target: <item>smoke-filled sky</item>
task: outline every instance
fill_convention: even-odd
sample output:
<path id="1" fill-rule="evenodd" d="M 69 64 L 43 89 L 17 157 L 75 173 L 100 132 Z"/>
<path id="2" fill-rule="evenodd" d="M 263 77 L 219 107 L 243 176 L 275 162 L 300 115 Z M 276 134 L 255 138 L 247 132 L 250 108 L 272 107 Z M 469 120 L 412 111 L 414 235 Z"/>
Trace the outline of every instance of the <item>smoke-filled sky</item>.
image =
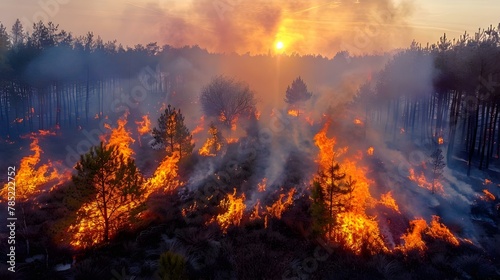
<path id="1" fill-rule="evenodd" d="M 500 1 L 494 0 L 413 0 L 338 0 L 334 1 L 318 0 L 157 0 L 41 0 L 1 0 L 0 21 L 9 29 L 18 17 L 26 27 L 41 19 L 58 23 L 61 28 L 72 32 L 76 35 L 82 35 L 89 31 L 101 36 L 105 41 L 116 39 L 121 43 L 131 46 L 140 43 L 156 42 L 175 46 L 192 45 L 196 44 L 211 51 L 221 52 L 256 53 L 276 52 L 276 42 L 283 42 L 283 51 L 287 53 L 334 55 L 337 51 L 346 49 L 357 54 L 408 46 L 414 38 L 423 44 L 436 42 L 445 31 L 450 38 L 457 37 L 465 31 L 472 33 L 480 27 L 499 24 Z"/>

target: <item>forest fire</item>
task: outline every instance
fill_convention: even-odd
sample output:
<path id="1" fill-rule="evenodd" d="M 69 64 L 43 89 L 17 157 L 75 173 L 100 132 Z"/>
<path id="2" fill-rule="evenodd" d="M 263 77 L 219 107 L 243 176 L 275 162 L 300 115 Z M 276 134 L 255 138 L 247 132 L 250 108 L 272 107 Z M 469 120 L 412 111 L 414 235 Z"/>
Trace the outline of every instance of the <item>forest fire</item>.
<path id="1" fill-rule="evenodd" d="M 39 165 L 43 151 L 39 145 L 39 140 L 37 136 L 33 135 L 31 137 L 30 151 L 33 153 L 21 159 L 15 178 L 16 184 L 16 198 L 19 200 L 26 200 L 32 197 L 40 191 L 39 187 L 51 181 L 60 177 L 60 175 L 49 160 L 46 164 Z M 7 188 L 5 185 L 2 191 L 2 198 L 7 198 Z M 41 135 L 47 135 L 46 133 Z"/>
<path id="2" fill-rule="evenodd" d="M 495 201 L 496 198 L 488 189 L 484 189 L 483 192 L 484 195 L 482 197 L 484 200 L 489 201 Z"/>
<path id="3" fill-rule="evenodd" d="M 48 130 L 39 130 L 38 133 L 40 136 L 47 136 L 51 135 L 53 136 L 57 134 L 54 132 L 52 132 Z"/>
<path id="4" fill-rule="evenodd" d="M 263 178 L 261 182 L 258 183 L 257 188 L 258 192 L 265 192 L 266 190 L 267 182 L 267 178 Z"/>
<path id="5" fill-rule="evenodd" d="M 427 247 L 425 243 L 422 239 L 422 235 L 427 228 L 427 224 L 425 220 L 421 218 L 410 221 L 410 227 L 407 233 L 400 238 L 405 242 L 400 249 L 404 252 L 408 252 L 414 250 L 421 252 L 425 251 Z"/>
<path id="6" fill-rule="evenodd" d="M 193 128 L 192 134 L 195 135 L 203 131 L 205 126 L 205 116 L 201 116 L 196 127 L 195 128 L 194 130 Z"/>
<path id="7" fill-rule="evenodd" d="M 163 7 L 154 22 L 165 22 L 165 14 L 179 6 L 190 7 L 193 17 L 177 17 L 174 22 L 157 25 L 168 38 L 149 42 L 104 41 L 92 32 L 76 37 L 68 30 L 60 30 L 57 24 L 40 22 L 24 27 L 19 19 L 9 31 L 0 23 L 0 151 L 7 180 L 0 180 L 3 216 L 16 222 L 16 230 L 0 230 L 1 238 L 14 236 L 19 279 L 88 279 L 109 279 L 120 270 L 132 279 L 329 279 L 333 277 L 367 279 L 499 279 L 500 194 L 500 107 L 497 101 L 500 45 L 499 24 L 453 40 L 445 35 L 425 46 L 413 40 L 409 48 L 383 50 L 387 40 L 366 40 L 367 48 L 356 48 L 356 36 L 332 36 L 341 31 L 376 25 L 384 38 L 410 45 L 397 31 L 413 35 L 415 8 L 404 1 L 379 0 L 353 4 L 307 1 L 270 1 L 244 2 L 222 21 L 207 1 Z M 314 41 L 313 34 L 328 34 L 298 27 L 305 22 L 326 23 L 334 11 L 340 20 L 326 37 Z M 327 48 L 329 53 L 307 53 L 302 36 L 320 49 Z M 203 17 L 205 33 L 188 32 L 194 22 Z M 141 15 L 131 12 L 137 5 L 127 5 L 128 22 L 137 23 Z M 283 42 L 287 51 L 276 51 L 275 42 Z M 349 47 L 344 51 L 334 50 L 339 44 Z M 143 39 L 155 33 L 146 28 Z M 0 271 L 0 279 L 13 278 Z M 187 40 L 187 47 L 174 47 Z"/>
<path id="8" fill-rule="evenodd" d="M 219 207 L 223 212 L 215 217 L 215 219 L 223 231 L 225 233 L 226 233 L 230 225 L 239 226 L 246 208 L 245 201 L 245 195 L 243 194 L 239 197 L 236 196 L 236 190 L 235 188 L 233 194 L 228 194 L 226 198 L 225 198 L 220 202 Z"/>
<path id="9" fill-rule="evenodd" d="M 139 135 L 138 140 L 139 138 L 139 143 L 142 147 L 141 137 L 142 138 L 141 136 L 151 133 L 151 120 L 149 119 L 149 115 L 143 115 L 141 121 L 135 121 L 135 123 L 137 126 L 137 131 Z"/>
<path id="10" fill-rule="evenodd" d="M 142 121 L 137 121 L 136 120 L 137 130 L 140 136 L 147 134 L 151 132 L 151 121 L 149 117 L 149 115 L 146 115 L 142 116 Z"/>
<path id="11" fill-rule="evenodd" d="M 152 177 L 146 180 L 145 185 L 145 197 L 147 197 L 154 192 L 158 191 L 165 192 L 169 192 L 174 190 L 178 188 L 180 184 L 178 177 L 178 166 L 179 156 L 176 152 L 172 156 L 168 156 L 164 158 L 158 167 L 155 171 Z"/>
<path id="12" fill-rule="evenodd" d="M 291 116 L 298 117 L 299 115 L 299 110 L 293 109 L 288 110 L 287 114 Z"/>
<path id="13" fill-rule="evenodd" d="M 399 213 L 400 213 L 399 207 L 397 204 L 395 199 L 393 198 L 392 193 L 391 191 L 381 195 L 381 197 L 379 203 Z"/>
<path id="14" fill-rule="evenodd" d="M 285 198 L 285 194 L 281 193 L 278 199 L 270 206 L 266 206 L 267 212 L 270 215 L 279 219 L 281 219 L 281 217 L 284 211 L 293 204 L 293 197 L 296 191 L 293 187 L 288 193 L 286 199 Z"/>
<path id="15" fill-rule="evenodd" d="M 458 240 L 444 224 L 440 223 L 440 217 L 433 214 L 430 226 L 423 218 L 418 218 L 410 221 L 410 227 L 407 233 L 400 238 L 404 241 L 404 244 L 397 248 L 406 253 L 410 251 L 415 250 L 423 253 L 427 247 L 423 239 L 423 235 L 426 235 L 434 239 L 439 239 L 444 241 L 454 246 L 458 246 L 460 242 Z"/>
<path id="16" fill-rule="evenodd" d="M 218 129 L 212 124 L 209 128 L 208 133 L 209 137 L 208 137 L 203 145 L 199 150 L 198 153 L 203 156 L 209 156 L 213 157 L 217 155 L 221 149 L 222 147 L 222 136 Z"/>
<path id="17" fill-rule="evenodd" d="M 342 171 L 334 165 L 336 158 L 341 156 L 346 153 L 347 149 L 339 149 L 335 153 L 335 148 L 336 142 L 335 138 L 328 138 L 326 135 L 329 125 L 328 121 L 321 130 L 314 138 L 316 144 L 320 149 L 317 160 L 321 169 L 330 172 L 325 181 L 326 187 L 325 193 L 330 193 L 330 197 L 335 196 L 335 201 L 330 200 L 327 204 L 332 214 L 333 207 L 338 209 L 332 218 L 336 221 L 336 225 L 331 227 L 327 236 L 334 242 L 342 244 L 348 249 L 356 253 L 361 253 L 362 246 L 368 246 L 370 252 L 374 253 L 382 251 L 388 251 L 381 237 L 378 224 L 374 217 L 369 217 L 366 213 L 367 207 L 372 207 L 374 199 L 370 196 L 369 187 L 370 183 L 365 174 L 366 171 L 358 167 L 356 162 L 346 158 L 341 163 Z M 334 195 L 335 185 L 340 183 L 345 185 L 343 190 Z M 346 176 L 337 173 L 349 174 L 348 179 L 344 182 L 334 182 Z M 365 243 L 369 240 L 369 244 Z"/>
<path id="18" fill-rule="evenodd" d="M 117 146 L 120 152 L 124 157 L 126 159 L 130 158 L 135 152 L 130 148 L 130 144 L 136 141 L 131 137 L 131 133 L 124 127 L 127 123 L 126 116 L 117 120 L 117 127 L 111 130 L 111 133 L 107 142 L 107 146 Z M 100 140 L 105 140 L 104 135 Z"/>
<path id="19" fill-rule="evenodd" d="M 424 188 L 436 193 L 444 194 L 444 190 L 443 186 L 439 181 L 429 182 L 427 180 L 424 174 L 424 172 L 421 172 L 418 176 L 415 174 L 415 170 L 412 168 L 409 169 L 409 174 L 408 178 L 412 181 L 416 183 L 420 187 Z"/>

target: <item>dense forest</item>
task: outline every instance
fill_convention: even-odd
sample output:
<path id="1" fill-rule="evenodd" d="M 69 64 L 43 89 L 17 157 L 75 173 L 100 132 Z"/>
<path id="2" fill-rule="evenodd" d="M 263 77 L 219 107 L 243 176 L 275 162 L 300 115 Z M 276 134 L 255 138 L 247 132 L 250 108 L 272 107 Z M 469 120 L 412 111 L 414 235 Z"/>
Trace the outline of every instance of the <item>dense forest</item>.
<path id="1" fill-rule="evenodd" d="M 444 35 L 437 43 L 423 47 L 417 43 L 413 43 L 409 48 L 398 53 L 373 80 L 360 88 L 359 102 L 366 104 L 366 118 L 374 125 L 380 126 L 394 139 L 396 135 L 403 132 L 421 140 L 435 143 L 444 142 L 447 147 L 447 162 L 453 162 L 454 156 L 466 159 L 469 176 L 472 166 L 482 169 L 488 169 L 492 160 L 499 158 L 500 148 L 500 135 L 498 114 L 499 104 L 498 91 L 500 87 L 499 78 L 500 40 L 498 28 L 490 27 L 471 35 L 466 33 L 457 39 L 450 40 Z"/>
<path id="2" fill-rule="evenodd" d="M 415 41 L 407 48 L 388 53 L 353 56 L 346 49 L 329 58 L 318 55 L 211 53 L 197 46 L 174 47 L 155 43 L 125 47 L 115 41 L 105 42 L 91 32 L 77 38 L 54 23 L 37 22 L 28 33 L 18 20 L 9 30 L 0 23 L 0 150 L 5 158 L 0 167 L 16 169 L 0 191 L 0 218 L 6 220 L 7 206 L 15 208 L 16 230 L 1 229 L 1 239 L 15 235 L 15 264 L 8 263 L 12 247 L 1 243 L 1 279 L 438 279 L 496 279 L 500 274 L 500 175 L 497 168 L 500 151 L 500 98 L 496 98 L 500 85 L 500 28 L 492 27 L 451 40 L 444 35 L 437 43 L 423 46 Z M 15 204 L 6 189 L 15 182 Z"/>

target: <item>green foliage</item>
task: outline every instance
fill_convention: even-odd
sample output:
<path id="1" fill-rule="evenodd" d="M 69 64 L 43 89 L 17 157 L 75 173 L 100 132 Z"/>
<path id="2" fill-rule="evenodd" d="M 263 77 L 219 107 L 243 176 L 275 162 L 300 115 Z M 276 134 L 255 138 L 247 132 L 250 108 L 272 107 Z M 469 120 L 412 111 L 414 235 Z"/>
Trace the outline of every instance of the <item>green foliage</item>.
<path id="1" fill-rule="evenodd" d="M 346 180 L 346 173 L 342 172 L 339 163 L 335 161 L 333 156 L 331 164 L 319 170 L 318 170 L 316 179 L 318 184 L 320 185 L 326 197 L 326 202 L 328 210 L 328 231 L 330 234 L 335 222 L 335 217 L 337 213 L 348 211 L 350 206 L 350 198 L 356 183 L 357 182 L 350 177 Z"/>
<path id="2" fill-rule="evenodd" d="M 312 219 L 312 229 L 313 235 L 322 236 L 326 233 L 327 229 L 327 225 L 331 222 L 331 218 L 328 214 L 328 210 L 324 195 L 323 190 L 319 182 L 315 181 L 313 183 L 311 194 L 312 203 L 311 206 L 310 211 Z"/>
<path id="3" fill-rule="evenodd" d="M 75 167 L 77 174 L 73 176 L 72 180 L 74 184 L 70 201 L 71 203 L 95 201 L 97 205 L 98 215 L 104 224 L 104 228 L 103 237 L 104 241 L 109 241 L 110 226 L 117 226 L 124 222 L 123 212 L 118 210 L 124 206 L 131 206 L 142 193 L 142 177 L 135 165 L 134 159 L 125 159 L 116 146 L 107 147 L 101 142 L 99 146 L 95 146 L 86 154 L 81 156 L 80 160 Z"/>
<path id="4" fill-rule="evenodd" d="M 182 256 L 169 251 L 167 251 L 160 256 L 159 265 L 159 273 L 160 279 L 165 280 L 181 280 L 188 279 L 186 271 L 186 261 Z"/>
<path id="5" fill-rule="evenodd" d="M 195 144 L 192 141 L 192 136 L 189 130 L 184 123 L 184 117 L 181 113 L 180 109 L 177 110 L 169 104 L 168 106 L 158 119 L 158 128 L 155 127 L 152 132 L 155 142 L 152 146 L 157 146 L 164 147 L 169 155 L 172 155 L 175 151 L 179 152 L 181 158 L 192 153 Z"/>

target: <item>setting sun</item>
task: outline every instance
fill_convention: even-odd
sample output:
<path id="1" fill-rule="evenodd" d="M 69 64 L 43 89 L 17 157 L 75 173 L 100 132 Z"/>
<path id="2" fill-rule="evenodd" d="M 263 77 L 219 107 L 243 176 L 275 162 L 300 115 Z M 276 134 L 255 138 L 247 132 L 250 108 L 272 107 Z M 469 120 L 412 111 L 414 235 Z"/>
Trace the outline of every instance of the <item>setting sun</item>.
<path id="1" fill-rule="evenodd" d="M 284 48 L 284 46 L 283 42 L 280 41 L 276 43 L 276 49 L 280 50 Z"/>

